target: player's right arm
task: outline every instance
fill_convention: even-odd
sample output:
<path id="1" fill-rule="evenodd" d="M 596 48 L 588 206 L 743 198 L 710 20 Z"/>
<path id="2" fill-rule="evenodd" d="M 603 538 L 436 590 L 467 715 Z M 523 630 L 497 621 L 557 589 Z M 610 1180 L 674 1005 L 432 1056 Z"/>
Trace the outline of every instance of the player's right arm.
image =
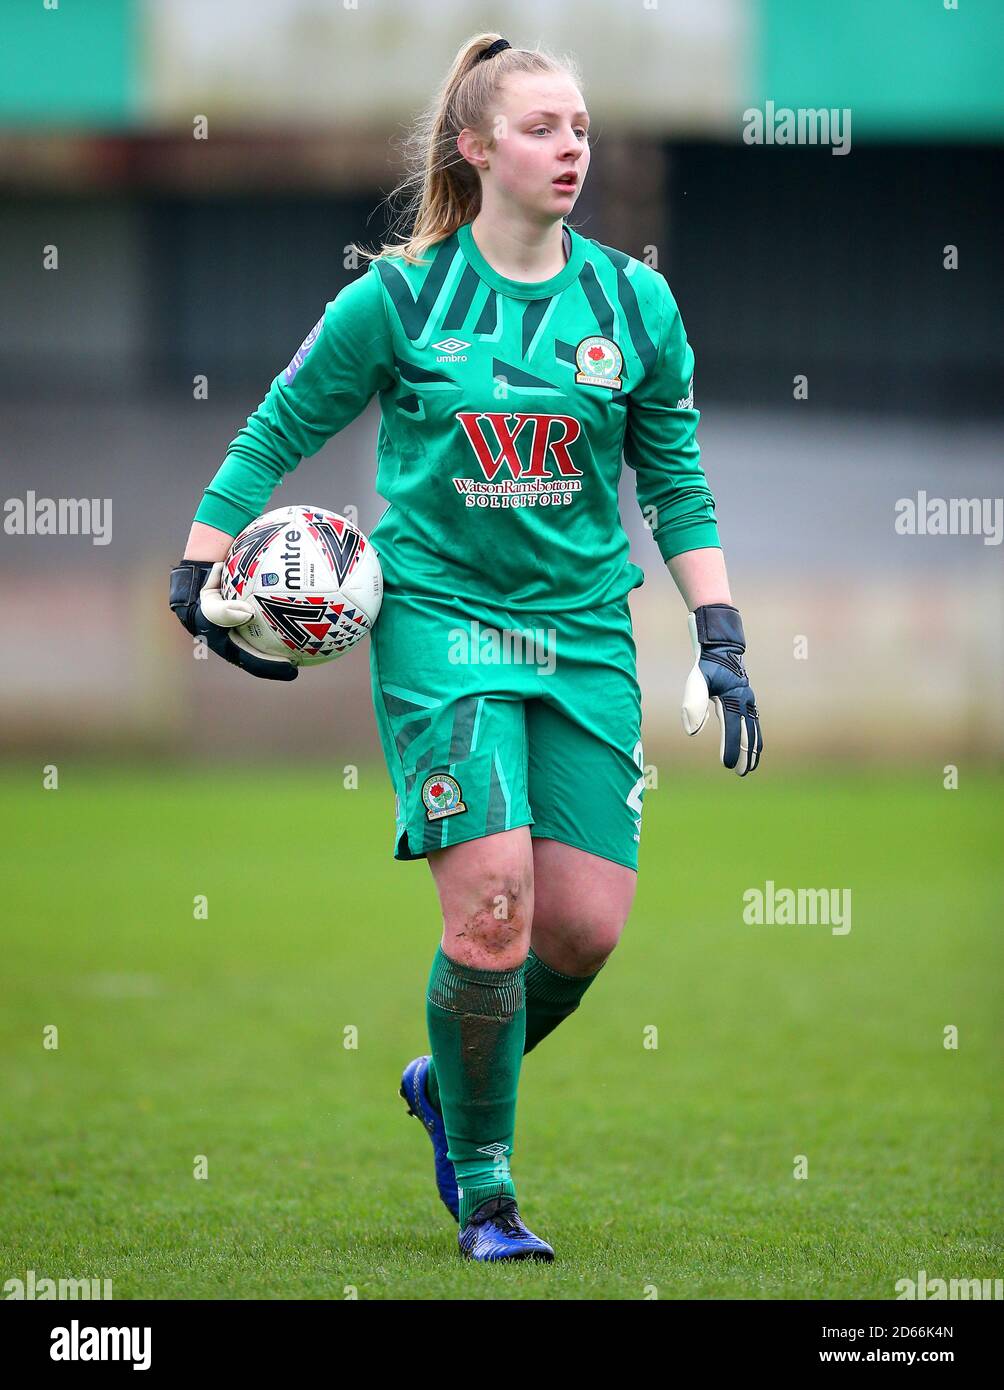
<path id="1" fill-rule="evenodd" d="M 202 522 L 193 521 L 183 559 L 224 560 L 234 536 Z"/>
<path id="2" fill-rule="evenodd" d="M 230 444 L 220 468 L 207 487 L 194 519 L 224 534 L 235 535 L 267 509 L 273 492 L 302 459 L 316 453 L 327 441 L 357 417 L 377 392 L 393 385 L 395 379 L 392 344 L 379 273 L 371 264 L 370 269 L 342 289 L 326 309 L 283 372 L 275 378 L 267 395 Z"/>
<path id="3" fill-rule="evenodd" d="M 376 392 L 394 384 L 394 362 L 391 338 L 378 271 L 371 265 L 368 271 L 342 289 L 307 336 L 286 369 L 273 380 L 270 391 L 229 446 L 222 463 L 199 504 L 182 560 L 171 572 L 170 605 L 188 632 L 205 638 L 212 650 L 252 674 L 274 679 L 293 679 L 297 670 L 285 663 L 256 659 L 232 642 L 228 630 L 252 616 L 238 600 L 225 604 L 219 593 L 219 575 L 232 538 L 265 510 L 275 489 L 303 457 L 316 453 L 329 438 L 357 418 Z"/>

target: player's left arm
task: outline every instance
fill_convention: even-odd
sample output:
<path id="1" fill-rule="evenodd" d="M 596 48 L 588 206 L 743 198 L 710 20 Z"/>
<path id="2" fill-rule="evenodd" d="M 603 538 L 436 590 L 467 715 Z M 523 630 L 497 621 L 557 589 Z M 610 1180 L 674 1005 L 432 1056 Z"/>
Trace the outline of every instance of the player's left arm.
<path id="1" fill-rule="evenodd" d="M 694 406 L 694 353 L 688 342 L 679 310 L 663 276 L 657 273 L 659 308 L 656 342 L 643 379 L 629 395 L 624 459 L 635 471 L 638 502 L 686 605 L 695 661 L 685 687 L 682 718 L 685 731 L 692 736 L 704 726 L 713 703 L 720 726 L 720 757 L 723 764 L 743 777 L 757 768 L 764 747 L 759 714 L 743 663 L 746 644 L 741 616 L 733 604 L 715 516 L 715 503 L 702 466 L 696 434 L 700 413 Z"/>

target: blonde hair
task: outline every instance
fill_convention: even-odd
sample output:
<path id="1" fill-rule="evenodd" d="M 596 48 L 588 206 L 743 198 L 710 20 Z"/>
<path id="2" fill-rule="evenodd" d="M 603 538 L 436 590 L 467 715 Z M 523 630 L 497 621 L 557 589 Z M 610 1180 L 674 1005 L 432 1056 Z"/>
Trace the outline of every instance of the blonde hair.
<path id="1" fill-rule="evenodd" d="M 575 61 L 540 49 L 506 48 L 483 62 L 479 57 L 502 35 L 482 32 L 463 44 L 434 100 L 415 121 L 402 144 L 407 173 L 387 198 L 404 202 L 390 229 L 399 240 L 384 243 L 378 251 L 370 251 L 353 244 L 351 249 L 367 261 L 380 256 L 399 256 L 411 264 L 424 264 L 424 252 L 476 216 L 482 202 L 479 173 L 457 150 L 457 137 L 466 127 L 488 136 L 487 115 L 497 105 L 504 80 L 517 73 L 564 74 L 582 87 Z"/>

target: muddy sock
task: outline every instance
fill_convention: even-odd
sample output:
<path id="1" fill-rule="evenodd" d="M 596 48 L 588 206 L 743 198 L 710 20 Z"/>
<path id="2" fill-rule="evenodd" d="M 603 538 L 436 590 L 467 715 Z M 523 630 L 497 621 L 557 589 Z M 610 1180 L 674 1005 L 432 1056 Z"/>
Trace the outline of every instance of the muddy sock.
<path id="1" fill-rule="evenodd" d="M 585 977 L 572 977 L 559 972 L 546 964 L 531 948 L 524 969 L 526 1004 L 526 1028 L 524 1056 L 577 1008 L 586 990 L 595 980 L 599 972 Z M 432 1105 L 441 1112 L 438 1081 L 434 1058 L 430 1058 L 425 1087 Z"/>
<path id="2" fill-rule="evenodd" d="M 516 1098 L 525 1034 L 526 1013 L 522 965 L 514 970 L 479 970 L 452 960 L 438 947 L 432 966 L 427 995 L 427 1019 L 440 1105 L 449 1144 L 448 1154 L 455 1167 L 460 1196 L 460 1225 L 466 1224 L 475 1208 L 490 1197 L 516 1194 L 509 1167 L 514 1138 Z"/>

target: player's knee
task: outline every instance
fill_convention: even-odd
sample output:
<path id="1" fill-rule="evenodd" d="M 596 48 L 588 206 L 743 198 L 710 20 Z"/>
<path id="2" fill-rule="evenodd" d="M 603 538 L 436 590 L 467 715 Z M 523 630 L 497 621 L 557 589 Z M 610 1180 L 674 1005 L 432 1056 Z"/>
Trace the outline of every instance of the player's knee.
<path id="1" fill-rule="evenodd" d="M 608 930 L 599 932 L 570 952 L 570 965 L 566 972 L 576 976 L 584 976 L 594 974 L 601 969 L 618 944 L 619 932 Z"/>
<path id="2" fill-rule="evenodd" d="M 597 973 L 617 947 L 623 926 L 619 921 L 604 917 L 594 920 L 581 916 L 575 923 L 563 924 L 560 929 L 540 930 L 541 952 L 547 963 L 560 972 L 575 977 L 584 977 Z M 535 942 L 538 935 L 535 922 Z"/>
<path id="3" fill-rule="evenodd" d="M 529 945 L 532 910 L 532 886 L 520 873 L 487 871 L 480 879 L 460 920 L 455 922 L 451 937 L 457 957 L 478 968 L 497 969 L 514 969 L 525 960 Z"/>

